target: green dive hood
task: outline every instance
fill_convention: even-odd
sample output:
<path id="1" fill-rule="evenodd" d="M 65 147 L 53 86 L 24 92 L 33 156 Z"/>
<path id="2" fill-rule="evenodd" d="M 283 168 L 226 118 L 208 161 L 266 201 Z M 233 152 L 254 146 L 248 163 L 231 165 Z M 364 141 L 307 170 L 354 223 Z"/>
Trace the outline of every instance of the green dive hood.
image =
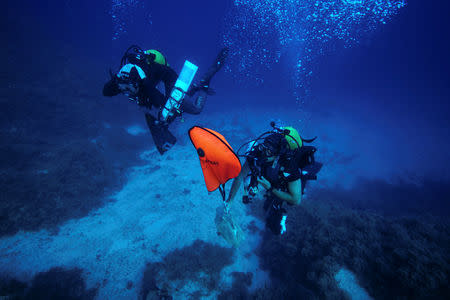
<path id="1" fill-rule="evenodd" d="M 148 50 L 144 51 L 145 54 L 150 55 L 152 56 L 150 57 L 154 57 L 153 61 L 156 63 L 167 66 L 169 66 L 166 59 L 162 53 L 157 50 L 153 49 Z M 151 61 L 147 61 L 147 63 L 151 63 Z"/>
<path id="2" fill-rule="evenodd" d="M 302 147 L 302 139 L 296 129 L 292 127 L 284 127 L 283 130 L 289 131 L 289 133 L 285 135 L 285 138 L 288 143 L 290 149 L 293 150 L 297 149 L 298 147 Z"/>

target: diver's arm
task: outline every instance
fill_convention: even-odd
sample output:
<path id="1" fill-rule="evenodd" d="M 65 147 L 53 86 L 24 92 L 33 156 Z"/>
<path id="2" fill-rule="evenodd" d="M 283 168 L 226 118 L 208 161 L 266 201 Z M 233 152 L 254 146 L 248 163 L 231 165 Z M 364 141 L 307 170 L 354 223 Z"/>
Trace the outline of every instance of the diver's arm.
<path id="1" fill-rule="evenodd" d="M 145 78 L 142 82 L 140 86 L 140 90 L 141 92 L 139 96 L 140 101 L 141 105 L 151 108 L 152 105 L 158 108 L 164 106 L 166 102 L 166 97 L 155 87 L 154 82 L 147 78 Z"/>
<path id="2" fill-rule="evenodd" d="M 278 189 L 273 189 L 272 192 L 275 196 L 293 205 L 297 205 L 301 203 L 302 194 L 301 191 L 301 178 L 296 180 L 288 183 L 288 192 L 285 192 Z"/>
<path id="3" fill-rule="evenodd" d="M 243 166 L 240 173 L 239 174 L 236 178 L 234 178 L 230 191 L 229 195 L 226 201 L 227 203 L 231 203 L 237 193 L 237 192 L 241 185 L 245 176 L 249 173 L 250 169 L 248 165 L 247 161 L 246 161 Z"/>
<path id="4" fill-rule="evenodd" d="M 103 95 L 109 97 L 115 96 L 121 93 L 121 91 L 115 79 L 110 79 L 104 86 L 103 91 Z"/>

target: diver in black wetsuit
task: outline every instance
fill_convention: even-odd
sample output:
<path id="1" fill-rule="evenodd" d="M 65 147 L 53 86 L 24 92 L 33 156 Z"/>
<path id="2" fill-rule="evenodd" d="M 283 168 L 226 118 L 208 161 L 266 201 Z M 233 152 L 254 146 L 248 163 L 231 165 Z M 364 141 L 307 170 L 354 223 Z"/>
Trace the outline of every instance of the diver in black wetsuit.
<path id="1" fill-rule="evenodd" d="M 226 205 L 230 205 L 242 182 L 244 182 L 244 190 L 243 203 L 248 204 L 258 191 L 259 184 L 265 188 L 264 199 L 264 208 L 267 213 L 265 226 L 275 234 L 283 234 L 286 230 L 286 211 L 282 206 L 284 202 L 290 205 L 297 205 L 301 202 L 307 180 L 316 180 L 322 164 L 315 161 L 314 156 L 316 148 L 312 146 L 307 146 L 303 144 L 312 142 L 316 138 L 308 140 L 301 138 L 297 130 L 291 127 L 278 128 L 272 123 L 274 130 L 266 132 L 256 139 L 249 142 L 250 146 L 245 155 L 238 155 L 246 158 L 239 176 L 234 179 Z"/>
<path id="2" fill-rule="evenodd" d="M 158 50 L 152 50 L 142 51 L 138 46 L 132 46 L 127 51 L 122 59 L 121 70 L 116 74 L 111 74 L 111 78 L 105 85 L 103 91 L 104 96 L 112 97 L 122 93 L 128 96 L 132 100 L 136 101 L 138 105 L 146 107 L 150 109 L 153 107 L 160 108 L 164 106 L 179 75 L 168 65 L 164 56 Z M 181 107 L 181 111 L 193 114 L 199 114 L 203 108 L 207 95 L 213 95 L 214 91 L 209 87 L 210 81 L 215 74 L 222 66 L 228 54 L 228 49 L 225 48 L 221 50 L 213 64 L 208 70 L 198 84 L 193 85 L 186 94 L 191 97 L 190 101 L 184 100 Z M 164 95 L 156 88 L 157 84 L 162 81 L 166 89 Z"/>
<path id="3" fill-rule="evenodd" d="M 214 91 L 209 86 L 212 77 L 221 69 L 228 54 L 228 48 L 223 48 L 219 53 L 215 61 L 197 84 L 193 84 L 186 93 L 186 97 L 182 100 L 180 108 L 172 114 L 170 118 L 162 120 L 161 115 L 161 111 L 165 106 L 177 80 L 178 74 L 169 66 L 165 57 L 158 50 L 148 50 L 144 51 L 137 46 L 131 46 L 124 55 L 121 62 L 120 71 L 116 74 L 110 73 L 111 78 L 104 86 L 103 91 L 103 95 L 109 97 L 115 96 L 122 93 L 129 97 L 129 99 L 141 106 L 145 107 L 149 109 L 156 108 L 160 110 L 157 118 L 153 117 L 150 113 L 146 113 L 146 119 L 158 150 L 162 154 L 170 148 L 176 142 L 176 138 L 168 131 L 168 124 L 178 115 L 182 112 L 193 114 L 199 114 L 203 109 L 207 95 L 213 95 Z M 163 82 L 165 89 L 164 95 L 156 88 L 159 82 Z"/>

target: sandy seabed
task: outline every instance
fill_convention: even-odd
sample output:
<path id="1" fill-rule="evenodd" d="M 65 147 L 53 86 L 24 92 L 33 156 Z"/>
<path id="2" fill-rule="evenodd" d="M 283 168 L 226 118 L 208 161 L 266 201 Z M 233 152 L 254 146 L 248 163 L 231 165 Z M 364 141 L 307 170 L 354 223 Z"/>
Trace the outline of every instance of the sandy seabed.
<path id="1" fill-rule="evenodd" d="M 105 206 L 92 212 L 86 217 L 66 222 L 56 235 L 44 230 L 36 232 L 20 232 L 13 236 L 0 239 L 0 272 L 27 282 L 38 273 L 47 271 L 53 267 L 81 268 L 88 288 L 98 287 L 97 299 L 136 299 L 139 295 L 146 264 L 161 261 L 169 252 L 192 245 L 197 240 L 223 247 L 230 247 L 217 233 L 214 223 L 217 208 L 223 205 L 218 191 L 209 194 L 206 190 L 200 166 L 194 149 L 185 136 L 177 145 L 162 157 L 155 149 L 144 151 L 140 157 L 146 162 L 143 166 L 129 168 L 127 183 Z M 358 176 L 377 176 L 385 178 L 387 174 L 393 174 L 393 170 L 378 162 L 385 158 L 386 148 L 372 148 L 369 144 L 386 138 L 381 131 L 352 127 L 348 119 L 324 120 L 317 119 L 313 130 L 306 130 L 307 137 L 319 134 L 317 159 L 325 163 L 316 187 L 350 184 Z M 263 230 L 264 224 L 253 216 L 247 215 L 241 201 L 235 201 L 232 212 L 244 231 L 245 241 L 234 252 L 233 263 L 221 271 L 219 290 L 209 292 L 209 297 L 214 298 L 222 291 L 232 287 L 232 272 L 253 272 L 252 289 L 263 287 L 268 281 L 268 275 L 260 269 L 256 250 L 261 240 L 260 234 L 248 228 L 250 223 Z M 199 124 L 210 123 L 210 128 L 222 132 L 234 147 L 237 139 L 240 144 L 250 137 L 269 129 L 269 117 L 281 116 L 282 111 L 255 115 L 250 122 L 247 112 L 243 111 L 229 118 L 217 118 L 213 115 L 199 118 Z M 197 290 L 204 290 L 203 282 L 187 282 L 172 296 L 176 299 L 184 299 Z M 148 135 L 143 126 L 131 124 L 128 133 L 135 135 Z M 243 120 L 255 126 L 245 132 L 245 126 L 241 125 Z M 182 124 L 177 128 L 177 132 L 186 132 L 189 126 Z M 368 131 L 372 134 L 371 142 L 363 141 Z M 296 116 L 286 117 L 291 120 L 290 124 L 296 124 Z M 133 288 L 126 288 L 131 280 Z M 336 124 L 327 127 L 323 124 Z"/>

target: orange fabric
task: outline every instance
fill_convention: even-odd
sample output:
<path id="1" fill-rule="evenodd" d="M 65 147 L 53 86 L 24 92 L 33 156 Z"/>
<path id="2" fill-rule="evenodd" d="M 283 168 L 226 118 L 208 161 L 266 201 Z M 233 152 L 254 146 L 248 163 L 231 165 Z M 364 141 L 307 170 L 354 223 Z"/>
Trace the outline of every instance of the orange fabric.
<path id="1" fill-rule="evenodd" d="M 207 189 L 209 192 L 216 190 L 221 184 L 225 184 L 228 180 L 237 177 L 241 170 L 241 165 L 239 159 L 233 151 L 231 147 L 222 135 L 212 130 L 195 126 L 188 131 L 192 142 L 198 153 Z M 200 154 L 204 154 L 204 156 L 200 156 Z"/>

